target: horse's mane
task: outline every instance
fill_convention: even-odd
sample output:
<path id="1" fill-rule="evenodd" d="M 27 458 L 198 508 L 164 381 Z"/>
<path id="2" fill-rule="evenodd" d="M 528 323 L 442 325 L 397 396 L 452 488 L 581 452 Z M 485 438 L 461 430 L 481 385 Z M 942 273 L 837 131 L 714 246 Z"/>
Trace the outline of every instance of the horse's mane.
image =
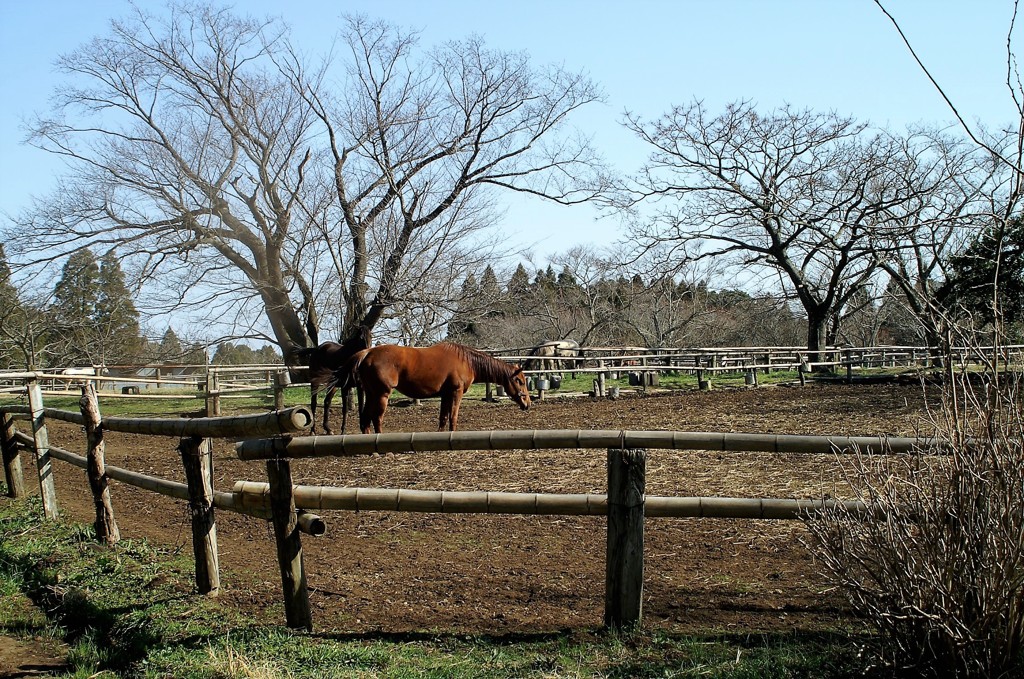
<path id="1" fill-rule="evenodd" d="M 452 350 L 466 360 L 471 366 L 478 381 L 501 382 L 506 380 L 516 371 L 517 367 L 505 361 L 496 358 L 484 352 L 465 345 L 454 343 L 446 343 Z"/>

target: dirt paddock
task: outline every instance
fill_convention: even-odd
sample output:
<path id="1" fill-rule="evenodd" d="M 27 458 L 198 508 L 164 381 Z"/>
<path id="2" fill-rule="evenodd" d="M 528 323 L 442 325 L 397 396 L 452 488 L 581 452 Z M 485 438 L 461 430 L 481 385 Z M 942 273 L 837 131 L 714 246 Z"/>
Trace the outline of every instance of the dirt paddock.
<path id="1" fill-rule="evenodd" d="M 547 517 L 366 512 L 323 512 L 329 532 L 321 537 L 302 536 L 315 626 L 320 630 L 402 632 L 420 630 L 486 633 L 536 632 L 600 626 L 603 614 L 605 528 L 603 517 Z M 646 626 L 681 631 L 741 632 L 831 628 L 849 619 L 842 598 L 828 588 L 803 542 L 806 534 L 800 522 L 700 519 L 651 519 L 646 522 L 644 616 Z M 924 395 L 920 386 L 861 386 L 831 385 L 630 396 L 618 400 L 546 399 L 525 413 L 509 403 L 464 402 L 460 429 L 630 429 L 852 435 L 915 435 L 924 425 Z M 552 451 L 447 452 L 295 461 L 293 471 L 295 483 L 456 491 L 478 490 L 563 493 L 606 492 L 604 450 Z M 817 497 L 834 492 L 838 462 L 833 456 L 720 453 L 650 450 L 646 492 L 660 496 Z M 221 511 L 217 516 L 223 600 L 271 623 L 284 623 L 271 525 L 265 521 Z M 190 531 L 186 503 L 112 482 L 113 502 L 122 537 L 140 537 L 191 553 Z M 175 480 L 184 481 L 175 439 L 107 433 L 107 463 Z M 63 514 L 90 523 L 94 512 L 83 471 L 55 461 L 56 488 Z M 215 488 L 228 491 L 236 480 L 266 480 L 264 464 L 237 461 L 232 442 L 217 441 L 214 454 Z M 436 401 L 391 408 L 384 422 L 388 431 L 432 430 L 436 425 Z M 80 427 L 51 421 L 50 441 L 75 452 L 85 451 Z M 25 455 L 27 480 L 35 474 Z"/>

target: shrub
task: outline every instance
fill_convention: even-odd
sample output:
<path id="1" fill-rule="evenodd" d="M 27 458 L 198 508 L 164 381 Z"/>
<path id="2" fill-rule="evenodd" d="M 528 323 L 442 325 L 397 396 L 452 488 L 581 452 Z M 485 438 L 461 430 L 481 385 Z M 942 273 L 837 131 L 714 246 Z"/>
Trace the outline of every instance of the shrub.
<path id="1" fill-rule="evenodd" d="M 878 629 L 883 662 L 894 667 L 945 676 L 1005 676 L 1018 668 L 1024 624 L 1024 423 L 1021 406 L 1022 388 L 1020 377 L 996 370 L 977 375 L 947 373 L 942 402 L 933 421 L 936 437 L 949 442 L 900 456 L 855 456 L 845 463 L 849 483 L 878 519 L 862 520 L 840 507 L 807 519 L 816 553 L 831 579 L 848 594 L 853 607 Z"/>

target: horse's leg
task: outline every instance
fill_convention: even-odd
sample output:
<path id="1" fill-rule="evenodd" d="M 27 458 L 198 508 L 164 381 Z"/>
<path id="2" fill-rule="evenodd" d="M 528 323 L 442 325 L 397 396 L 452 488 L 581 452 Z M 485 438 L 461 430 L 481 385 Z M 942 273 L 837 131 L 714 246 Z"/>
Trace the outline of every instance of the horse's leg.
<path id="1" fill-rule="evenodd" d="M 360 385 L 356 387 L 358 415 L 359 414 L 360 418 L 362 412 L 364 408 L 364 394 L 363 390 Z"/>
<path id="2" fill-rule="evenodd" d="M 342 391 L 342 409 L 341 432 L 344 435 L 346 428 L 347 417 L 351 396 L 351 387 L 345 387 Z"/>
<path id="3" fill-rule="evenodd" d="M 441 402 L 439 414 L 438 431 L 443 431 L 448 423 L 451 421 L 453 409 L 453 395 L 448 393 L 442 393 L 441 398 Z"/>
<path id="4" fill-rule="evenodd" d="M 311 396 L 310 406 L 311 414 L 311 434 L 316 434 L 316 426 L 317 420 L 316 416 L 318 397 L 318 383 L 311 380 L 310 386 Z"/>
<path id="5" fill-rule="evenodd" d="M 360 418 L 362 433 L 366 434 L 370 433 L 371 424 L 376 433 L 381 433 L 383 417 L 388 405 L 389 397 L 390 393 L 386 393 L 377 398 L 367 398 L 361 413 Z"/>
<path id="6" fill-rule="evenodd" d="M 449 421 L 450 431 L 455 431 L 457 427 L 457 422 L 461 400 L 464 393 L 460 390 L 456 390 L 451 397 L 450 412 L 450 423 Z"/>
<path id="7" fill-rule="evenodd" d="M 327 391 L 324 398 L 323 411 L 323 428 L 326 434 L 329 435 L 333 433 L 329 426 L 330 405 L 337 390 L 337 386 L 330 386 Z"/>
<path id="8" fill-rule="evenodd" d="M 383 418 L 389 404 L 390 392 L 389 392 L 380 398 L 377 405 L 377 413 L 373 420 L 374 432 L 378 434 L 382 432 L 382 426 Z"/>

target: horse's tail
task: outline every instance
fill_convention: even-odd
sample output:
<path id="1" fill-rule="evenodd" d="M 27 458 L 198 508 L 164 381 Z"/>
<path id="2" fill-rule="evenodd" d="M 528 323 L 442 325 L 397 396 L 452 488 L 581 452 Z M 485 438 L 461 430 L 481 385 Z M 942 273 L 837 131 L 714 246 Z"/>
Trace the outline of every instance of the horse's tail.
<path id="1" fill-rule="evenodd" d="M 339 368 L 333 371 L 331 380 L 327 383 L 333 387 L 343 389 L 359 386 L 358 377 L 358 370 L 368 351 L 364 349 L 356 352 L 349 357 Z"/>
<path id="2" fill-rule="evenodd" d="M 339 369 L 334 371 L 331 384 L 342 390 L 342 433 L 345 433 L 349 404 L 349 400 L 346 396 L 346 392 L 352 388 L 356 389 L 359 403 L 357 413 L 362 411 L 363 393 L 358 374 L 359 368 L 369 349 L 364 349 L 353 354 Z"/>
<path id="3" fill-rule="evenodd" d="M 291 355 L 300 358 L 307 358 L 313 354 L 317 347 L 302 347 L 293 344 L 290 350 Z"/>

